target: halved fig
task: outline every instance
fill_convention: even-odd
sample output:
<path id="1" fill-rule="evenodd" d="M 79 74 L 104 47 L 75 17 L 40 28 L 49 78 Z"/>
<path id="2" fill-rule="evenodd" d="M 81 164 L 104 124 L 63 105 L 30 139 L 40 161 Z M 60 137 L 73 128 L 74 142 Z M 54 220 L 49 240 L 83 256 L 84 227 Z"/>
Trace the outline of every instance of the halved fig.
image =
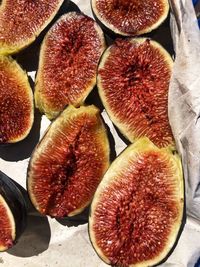
<path id="1" fill-rule="evenodd" d="M 6 55 L 16 53 L 31 44 L 41 32 L 51 21 L 53 19 L 64 0 L 48 0 L 50 1 L 38 0 L 31 1 L 29 0 L 18 1 L 8 0 L 2 0 L 0 8 L 0 54 Z"/>
<path id="2" fill-rule="evenodd" d="M 167 16 L 169 11 L 169 7 L 168 0 L 150 0 L 146 1 L 134 0 L 91 0 L 91 4 L 93 13 L 98 22 L 108 29 L 116 34 L 126 36 L 132 36 L 144 34 L 150 32 L 155 29 L 165 20 Z"/>
<path id="3" fill-rule="evenodd" d="M 58 115 L 59 112 L 63 110 L 66 105 L 71 104 L 75 106 L 82 104 L 87 96 L 93 88 L 96 83 L 96 73 L 99 60 L 105 48 L 105 43 L 103 33 L 97 23 L 91 18 L 85 15 L 74 12 L 70 12 L 62 16 L 49 31 L 46 36 L 41 47 L 39 67 L 36 79 L 35 98 L 36 106 L 51 119 Z"/>
<path id="4" fill-rule="evenodd" d="M 59 217 L 72 216 L 78 214 L 90 203 L 96 189 L 109 165 L 109 145 L 105 129 L 102 121 L 99 115 L 99 111 L 93 104 L 92 106 L 76 108 L 71 106 L 64 110 L 58 118 L 53 122 L 41 141 L 34 151 L 29 164 L 28 175 L 28 191 L 32 202 L 38 211 L 43 214 L 49 215 L 53 217 Z"/>
<path id="5" fill-rule="evenodd" d="M 150 142 L 148 138 L 142 138 L 127 148 L 112 164 L 103 178 L 94 196 L 91 206 L 91 211 L 89 219 L 89 232 L 92 244 L 97 253 L 105 262 L 114 266 L 135 266 L 140 267 L 149 266 L 153 266 L 159 263 L 168 255 L 180 235 L 180 228 L 182 224 L 184 205 L 184 191 L 182 169 L 180 159 L 178 155 L 174 155 L 170 148 L 164 148 L 160 149 Z"/>
<path id="6" fill-rule="evenodd" d="M 169 145 L 173 145 L 174 141 L 168 119 L 168 90 L 172 69 L 173 62 L 167 51 L 156 42 L 145 38 L 121 40 L 121 39 L 116 40 L 114 44 L 107 49 L 103 55 L 98 70 L 97 85 L 101 99 L 111 119 L 121 132 L 127 138 L 132 142 L 136 139 L 146 135 L 156 146 L 163 147 Z"/>
<path id="7" fill-rule="evenodd" d="M 20 236 L 24 230 L 26 225 L 26 221 L 27 213 L 25 200 L 21 192 L 18 188 L 12 181 L 10 178 L 0 171 L 0 251 L 4 251 L 12 247 L 17 241 Z"/>
<path id="8" fill-rule="evenodd" d="M 29 133 L 31 129 L 33 122 L 34 117 L 33 94 L 31 88 L 29 84 L 27 75 L 21 68 L 16 61 L 15 61 L 10 57 L 0 56 L 0 143 L 14 143 L 20 141 L 26 137 Z"/>

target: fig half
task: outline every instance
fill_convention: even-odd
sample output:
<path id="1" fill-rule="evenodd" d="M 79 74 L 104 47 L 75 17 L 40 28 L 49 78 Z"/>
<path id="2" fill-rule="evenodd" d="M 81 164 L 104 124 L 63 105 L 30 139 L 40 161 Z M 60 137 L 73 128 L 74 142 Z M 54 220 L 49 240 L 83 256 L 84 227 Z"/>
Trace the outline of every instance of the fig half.
<path id="1" fill-rule="evenodd" d="M 34 151 L 29 164 L 27 184 L 28 182 L 28 191 L 32 202 L 38 211 L 43 214 L 49 215 L 52 217 L 59 217 L 72 216 L 79 213 L 90 203 L 96 189 L 109 165 L 109 145 L 105 128 L 99 115 L 99 111 L 93 104 L 92 106 L 76 108 L 71 106 L 64 110 L 58 118 L 53 122 L 41 141 Z"/>
<path id="2" fill-rule="evenodd" d="M 39 67 L 36 79 L 35 94 L 35 98 L 36 106 L 51 119 L 58 115 L 68 104 L 76 106 L 81 105 L 96 83 L 96 74 L 99 60 L 105 48 L 105 42 L 102 30 L 93 19 L 85 15 L 74 12 L 70 12 L 62 16 L 48 32 L 43 42 L 40 53 Z"/>
<path id="3" fill-rule="evenodd" d="M 134 0 L 91 0 L 91 4 L 93 13 L 96 19 L 107 29 L 119 35 L 128 36 L 132 36 L 144 34 L 150 32 L 158 27 L 166 18 L 168 14 L 169 10 L 169 5 L 167 0 L 150 0 L 146 1 Z"/>
<path id="4" fill-rule="evenodd" d="M 26 137 L 29 133 L 32 127 L 34 116 L 33 95 L 32 90 L 29 84 L 27 75 L 21 68 L 16 61 L 15 61 L 10 57 L 0 56 L 0 144 L 5 143 L 14 143 L 20 141 Z"/>
<path id="5" fill-rule="evenodd" d="M 50 0 L 46 1 L 42 0 L 36 0 L 32 1 L 28 0 L 19 1 L 7 0 L 2 0 L 0 3 L 1 4 L 0 9 L 0 54 L 6 55 L 16 53 L 31 44 L 42 31 L 51 21 L 57 12 L 64 0 Z"/>
<path id="6" fill-rule="evenodd" d="M 10 178 L 0 171 L 0 251 L 4 251 L 12 247 L 17 241 L 20 236 L 24 230 L 26 226 L 27 211 L 26 206 L 25 200 L 21 192 L 18 188 L 12 181 Z"/>
<path id="7" fill-rule="evenodd" d="M 168 256 L 179 236 L 183 218 L 184 210 L 184 192 L 183 177 L 181 163 L 179 156 L 174 154 L 170 148 L 164 148 L 160 149 L 150 142 L 148 138 L 142 138 L 127 148 L 112 164 L 103 178 L 94 196 L 91 206 L 91 213 L 89 219 L 89 232 L 92 244 L 97 253 L 105 262 L 114 266 L 118 266 L 122 267 L 131 266 L 144 267 L 156 265 Z"/>
<path id="8" fill-rule="evenodd" d="M 168 93 L 169 83 L 171 75 L 173 62 L 168 52 L 155 41 L 143 38 L 127 39 L 126 40 L 118 39 L 106 50 L 101 59 L 98 70 L 97 84 L 100 96 L 108 114 L 113 122 L 117 126 L 124 136 L 132 142 L 137 139 L 143 136 L 147 136 L 155 145 L 162 147 L 170 145 L 174 146 L 174 141 L 168 118 Z"/>

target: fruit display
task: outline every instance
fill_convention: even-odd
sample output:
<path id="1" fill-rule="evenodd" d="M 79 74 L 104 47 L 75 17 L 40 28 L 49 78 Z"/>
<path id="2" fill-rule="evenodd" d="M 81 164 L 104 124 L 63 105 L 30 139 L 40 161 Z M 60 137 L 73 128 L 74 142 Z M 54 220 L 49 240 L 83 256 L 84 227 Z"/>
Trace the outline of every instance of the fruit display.
<path id="1" fill-rule="evenodd" d="M 105 29 L 110 31 L 116 34 L 124 36 L 132 36 L 139 35 L 150 32 L 158 27 L 166 18 L 168 14 L 169 10 L 169 5 L 167 0 L 151 0 L 145 1 L 123 0 L 91 0 L 91 4 L 94 16 L 98 21 Z"/>
<path id="2" fill-rule="evenodd" d="M 14 143 L 23 140 L 29 133 L 32 127 L 34 116 L 33 95 L 31 87 L 30 87 L 27 75 L 18 64 L 17 62 L 10 57 L 0 56 L 0 144 L 10 143 Z"/>
<path id="3" fill-rule="evenodd" d="M 64 107 L 69 104 L 77 106 L 83 103 L 88 94 L 91 92 L 96 83 L 96 73 L 99 60 L 105 48 L 105 42 L 103 32 L 95 21 L 91 18 L 82 14 L 74 12 L 70 12 L 61 17 L 50 30 L 47 34 L 43 42 L 40 53 L 39 66 L 36 81 L 35 96 L 36 106 L 51 119 L 57 116 Z"/>
<path id="4" fill-rule="evenodd" d="M 168 117 L 168 93 L 170 80 L 173 70 L 173 61 L 167 50 L 167 46 L 159 43 L 159 31 L 155 40 L 148 35 L 140 37 L 138 35 L 146 34 L 160 26 L 168 16 L 169 5 L 167 0 L 132 1 L 122 0 L 92 0 L 87 3 L 79 2 L 79 8 L 72 1 L 58 0 L 54 1 L 40 0 L 2 0 L 0 6 L 0 169 L 5 172 L 13 173 L 14 182 L 0 171 L 0 251 L 8 251 L 8 255 L 24 257 L 24 266 L 29 264 L 29 259 L 21 252 L 27 249 L 31 261 L 29 266 L 40 266 L 43 259 L 43 265 L 48 266 L 53 250 L 57 253 L 50 264 L 55 267 L 60 259 L 59 266 L 64 266 L 63 261 L 68 255 L 77 257 L 81 244 L 87 244 L 91 251 L 84 247 L 84 257 L 80 256 L 81 266 L 99 266 L 97 254 L 107 264 L 118 267 L 142 267 L 155 266 L 166 260 L 176 246 L 184 226 L 185 212 L 184 180 L 182 170 L 181 159 L 177 152 Z M 16 181 L 25 187 L 30 200 L 25 200 L 18 187 Z M 28 216 L 28 228 L 20 244 L 20 237 L 25 228 L 27 214 Z M 81 232 L 83 228 L 76 234 L 79 224 L 87 223 L 88 228 Z M 75 262 L 69 258 L 69 264 L 80 267 L 80 261 Z M 78 242 L 71 244 L 69 237 L 81 240 L 80 247 Z M 87 5 L 90 9 L 86 15 L 81 8 Z M 88 255 L 95 259 L 87 265 Z M 65 250 L 65 246 L 70 243 L 70 250 Z M 39 243 L 34 241 L 31 247 L 33 235 Z M 166 36 L 168 44 L 172 36 Z M 49 229 L 41 232 L 43 226 Z M 37 216 L 38 224 L 33 225 Z M 28 213 L 26 207 L 27 201 L 29 206 Z M 67 254 L 63 254 L 62 245 Z M 29 62 L 32 56 L 34 62 Z M 115 34 L 110 36 L 109 31 Z M 91 17 L 92 11 L 95 19 Z"/>
<path id="5" fill-rule="evenodd" d="M 20 236 L 23 232 L 26 226 L 26 219 L 27 213 L 25 200 L 21 192 L 18 188 L 13 182 L 10 178 L 0 171 L 0 226 L 1 224 L 0 231 L 0 251 L 4 251 L 12 247 L 17 241 Z"/>
<path id="6" fill-rule="evenodd" d="M 152 142 L 145 138 L 139 140 L 130 146 L 114 161 L 105 175 L 96 192 L 92 202 L 89 220 L 89 232 L 92 244 L 97 253 L 105 262 L 114 266 L 153 266 L 161 262 L 168 254 L 176 241 L 182 223 L 183 217 L 184 197 L 182 168 L 180 158 L 168 148 L 162 149 L 157 148 Z"/>
<path id="7" fill-rule="evenodd" d="M 31 158 L 28 171 L 28 189 L 31 200 L 37 210 L 44 214 L 54 217 L 59 217 L 72 216 L 78 214 L 90 203 L 98 185 L 109 165 L 109 144 L 104 126 L 99 115 L 99 110 L 94 106 L 76 108 L 70 106 L 62 112 L 52 124 L 35 150 Z"/>
<path id="8" fill-rule="evenodd" d="M 8 0 L 2 0 L 0 4 L 0 54 L 6 55 L 16 53 L 23 49 L 32 43 L 45 27 L 49 24 L 56 14 L 64 0 L 45 1 L 41 0 L 34 1 L 26 0 L 20 0 L 16 1 Z"/>
<path id="9" fill-rule="evenodd" d="M 169 145 L 173 145 L 173 138 L 168 118 L 168 91 L 172 68 L 173 61 L 167 51 L 159 44 L 152 40 L 144 38 L 123 39 L 118 39 L 106 50 L 101 59 L 98 70 L 97 85 L 101 99 L 111 119 L 125 137 L 132 142 L 137 139 L 143 136 L 149 137 L 151 141 L 159 147 L 163 147 Z"/>

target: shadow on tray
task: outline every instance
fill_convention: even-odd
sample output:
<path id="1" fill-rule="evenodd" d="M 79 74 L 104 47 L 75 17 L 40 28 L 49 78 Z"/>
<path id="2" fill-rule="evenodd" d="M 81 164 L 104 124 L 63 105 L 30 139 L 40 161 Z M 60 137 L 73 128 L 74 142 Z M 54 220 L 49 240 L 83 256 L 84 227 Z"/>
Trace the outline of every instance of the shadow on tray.
<path id="1" fill-rule="evenodd" d="M 13 144 L 4 145 L 0 146 L 0 158 L 1 158 L 7 161 L 16 161 L 23 160 L 30 157 L 34 148 L 38 142 L 39 140 L 40 134 L 41 114 L 40 115 L 39 111 L 35 110 L 35 116 L 33 126 L 28 136 L 23 140 L 17 143 Z"/>
<path id="2" fill-rule="evenodd" d="M 99 96 L 97 86 L 95 86 L 95 87 L 91 92 L 87 98 L 86 101 L 86 105 L 90 105 L 94 104 L 100 111 L 101 113 L 104 109 L 104 107 Z M 111 162 L 116 158 L 115 143 L 114 139 L 111 132 L 110 133 L 110 129 L 105 123 L 105 125 L 107 132 L 108 137 L 110 146 L 110 160 Z"/>
<path id="3" fill-rule="evenodd" d="M 149 33 L 145 35 L 144 36 L 144 37 L 148 37 L 153 39 L 154 40 L 158 42 L 168 51 L 171 56 L 174 55 L 173 43 L 170 30 L 170 15 L 168 15 L 167 19 L 156 29 Z"/>
<path id="4" fill-rule="evenodd" d="M 33 206 L 30 201 L 26 190 L 14 181 L 13 182 L 15 183 L 22 193 L 24 197 L 27 204 L 28 213 L 27 220 L 27 226 L 25 230 L 22 234 L 17 243 L 17 244 L 6 252 L 10 254 L 19 257 L 30 257 L 35 256 L 43 252 L 48 249 L 50 241 L 51 233 L 49 224 L 48 220 L 46 216 L 43 216 L 38 213 Z"/>
<path id="5" fill-rule="evenodd" d="M 174 54 L 173 43 L 170 30 L 170 15 L 168 15 L 167 19 L 156 29 L 149 33 L 145 34 L 139 37 L 141 37 L 150 38 L 160 43 L 170 54 L 172 57 Z M 104 31 L 107 45 L 108 46 L 112 45 L 112 44 L 117 38 L 121 38 L 123 39 L 128 37 L 119 36 L 114 34 L 110 32 Z M 134 36 L 133 38 L 135 38 Z"/>
<path id="6" fill-rule="evenodd" d="M 101 113 L 104 109 L 104 107 L 99 96 L 97 86 L 95 86 L 93 90 L 90 93 L 86 99 L 85 103 L 87 104 L 85 105 L 92 105 L 92 104 L 96 106 L 100 111 Z"/>
<path id="7" fill-rule="evenodd" d="M 90 207 L 88 207 L 80 214 L 76 215 L 72 217 L 60 218 L 56 218 L 56 221 L 62 225 L 64 226 L 71 227 L 75 226 L 76 227 L 80 225 L 85 224 L 88 222 L 88 219 Z"/>

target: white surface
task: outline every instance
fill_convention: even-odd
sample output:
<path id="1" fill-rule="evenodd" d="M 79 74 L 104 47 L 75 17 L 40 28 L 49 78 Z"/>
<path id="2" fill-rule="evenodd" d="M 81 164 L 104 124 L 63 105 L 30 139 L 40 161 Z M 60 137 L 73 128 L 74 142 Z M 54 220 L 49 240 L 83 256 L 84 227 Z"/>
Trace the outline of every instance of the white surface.
<path id="1" fill-rule="evenodd" d="M 200 144 L 199 140 L 200 132 L 200 123 L 199 119 L 200 111 L 200 77 L 199 73 L 200 69 L 200 62 L 199 58 L 200 52 L 200 33 L 193 7 L 190 1 L 172 1 L 177 3 L 174 9 L 176 20 L 172 20 L 172 27 L 175 38 L 174 38 L 177 57 L 174 67 L 169 94 L 169 115 L 170 121 L 177 145 L 179 151 L 182 156 L 186 187 L 187 213 L 200 220 Z M 176 21 L 178 21 L 178 25 L 181 30 L 179 34 Z"/>
<path id="2" fill-rule="evenodd" d="M 28 231 L 26 230 L 20 241 L 11 251 L 0 254 L 0 266 L 5 267 L 17 266 L 21 267 L 25 266 L 28 267 L 99 267 L 108 266 L 102 262 L 95 253 L 89 241 L 87 230 L 87 224 L 76 227 L 72 227 L 64 226 L 55 220 L 48 218 L 48 221 L 44 218 L 36 216 L 34 212 L 29 217 Z M 190 219 L 188 219 L 185 229 L 181 237 L 177 247 L 172 255 L 167 262 L 161 265 L 165 267 L 193 267 L 196 260 L 200 254 L 200 228 L 197 222 Z M 23 186 L 25 188 L 26 180 L 26 172 L 28 163 L 28 159 L 16 162 L 6 161 L 0 158 L 0 169 Z M 118 136 L 110 121 L 106 119 L 107 122 L 111 128 L 111 132 L 114 136 L 116 143 L 116 147 L 117 155 L 125 146 L 125 145 Z M 81 1 L 74 1 L 82 11 L 89 15 L 91 15 L 89 0 L 87 1 L 79 0 Z M 49 124 L 48 120 L 43 115 L 41 126 L 41 135 Z M 108 117 L 105 112 L 103 114 L 104 118 Z M 49 222 L 50 230 L 48 227 L 48 222 Z M 25 257 L 20 257 L 21 254 Z"/>

